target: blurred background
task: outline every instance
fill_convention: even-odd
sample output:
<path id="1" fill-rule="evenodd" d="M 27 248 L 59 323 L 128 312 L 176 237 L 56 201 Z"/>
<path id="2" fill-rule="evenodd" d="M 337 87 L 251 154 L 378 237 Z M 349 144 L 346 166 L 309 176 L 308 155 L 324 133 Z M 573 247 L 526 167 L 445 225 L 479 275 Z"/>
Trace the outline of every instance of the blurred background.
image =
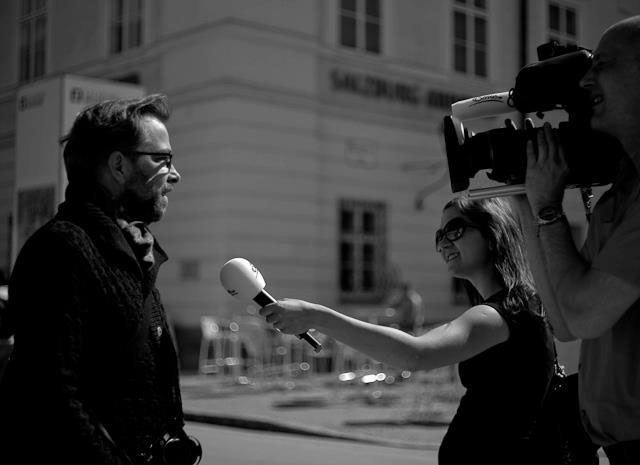
<path id="1" fill-rule="evenodd" d="M 181 182 L 174 191 L 164 220 L 151 228 L 171 259 L 163 267 L 158 285 L 176 332 L 184 372 L 231 373 L 236 377 L 289 369 L 342 372 L 355 363 L 358 368 L 372 364 L 329 340 L 322 356 L 306 353 L 297 339 L 272 333 L 256 315 L 256 309 L 231 298 L 219 283 L 219 268 L 232 257 L 246 257 L 262 271 L 271 295 L 317 301 L 356 317 L 419 332 L 458 315 L 467 305 L 461 283 L 449 277 L 433 247 L 443 204 L 452 197 L 442 134 L 442 119 L 456 100 L 512 89 L 517 72 L 526 64 L 537 61 L 536 47 L 550 39 L 593 49 L 603 30 L 618 19 L 640 13 L 640 1 L 634 0 L 133 0 L 3 0 L 0 4 L 0 270 L 8 277 L 18 251 L 30 233 L 54 215 L 63 198 L 66 181 L 58 138 L 67 131 L 79 109 L 100 99 L 166 93 L 173 111 L 168 126 Z M 577 191 L 565 197 L 577 241 L 585 235 L 584 215 Z M 577 370 L 575 344 L 561 345 L 561 357 L 570 372 Z M 476 131 L 499 127 L 506 115 L 478 119 L 469 125 Z"/>

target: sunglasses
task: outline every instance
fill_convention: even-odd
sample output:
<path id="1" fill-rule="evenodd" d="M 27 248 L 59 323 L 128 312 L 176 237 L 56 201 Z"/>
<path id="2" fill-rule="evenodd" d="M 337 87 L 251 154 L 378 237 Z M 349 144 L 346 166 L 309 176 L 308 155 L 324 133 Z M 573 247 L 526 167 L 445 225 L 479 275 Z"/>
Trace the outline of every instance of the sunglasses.
<path id="1" fill-rule="evenodd" d="M 163 161 L 166 165 L 169 170 L 171 171 L 173 154 L 168 152 L 156 152 L 134 151 L 125 152 L 130 155 L 142 156 L 149 155 L 153 160 L 159 159 L 159 161 Z"/>
<path id="2" fill-rule="evenodd" d="M 457 217 L 449 221 L 442 229 L 438 229 L 435 234 L 435 244 L 437 248 L 439 244 L 445 237 L 449 242 L 454 242 L 458 240 L 463 236 L 465 232 L 468 227 L 479 229 L 478 226 L 468 222 L 461 218 Z"/>

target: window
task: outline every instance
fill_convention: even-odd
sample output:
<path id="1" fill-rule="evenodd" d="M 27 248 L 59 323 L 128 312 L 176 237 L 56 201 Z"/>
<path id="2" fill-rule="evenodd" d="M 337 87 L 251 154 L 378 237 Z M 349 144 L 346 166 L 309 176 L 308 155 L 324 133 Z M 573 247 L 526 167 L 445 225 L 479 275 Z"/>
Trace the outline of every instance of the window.
<path id="1" fill-rule="evenodd" d="M 142 43 L 143 35 L 143 0 L 112 0 L 111 5 L 111 53 L 120 53 L 128 49 L 139 47 Z"/>
<path id="2" fill-rule="evenodd" d="M 141 79 L 139 74 L 134 72 L 135 73 L 130 73 L 117 77 L 111 79 L 115 81 L 118 82 L 133 84 L 139 84 L 141 83 Z"/>
<path id="3" fill-rule="evenodd" d="M 483 77 L 487 77 L 487 15 L 486 0 L 454 0 L 453 17 L 453 55 L 454 69 L 459 72 Z"/>
<path id="4" fill-rule="evenodd" d="M 342 302 L 376 302 L 383 298 L 385 290 L 382 285 L 386 268 L 386 206 L 381 202 L 373 202 L 350 200 L 344 200 L 340 202 L 339 213 L 339 274 L 340 294 Z"/>
<path id="5" fill-rule="evenodd" d="M 46 33 L 47 23 L 46 0 L 22 0 L 20 6 L 19 29 L 19 81 L 24 82 L 43 76 L 46 71 L 45 67 L 46 57 Z"/>
<path id="6" fill-rule="evenodd" d="M 548 20 L 549 40 L 554 40 L 563 45 L 573 45 L 577 44 L 577 14 L 575 8 L 567 7 L 555 2 L 549 2 L 548 7 Z"/>
<path id="7" fill-rule="evenodd" d="M 344 47 L 352 48 L 362 50 L 367 52 L 379 54 L 381 50 L 381 21 L 380 0 L 340 0 L 340 11 L 339 16 L 340 24 L 339 28 L 340 34 L 340 44 Z"/>
<path id="8" fill-rule="evenodd" d="M 201 261 L 197 259 L 183 259 L 179 264 L 179 273 L 181 281 L 198 281 L 201 276 Z"/>

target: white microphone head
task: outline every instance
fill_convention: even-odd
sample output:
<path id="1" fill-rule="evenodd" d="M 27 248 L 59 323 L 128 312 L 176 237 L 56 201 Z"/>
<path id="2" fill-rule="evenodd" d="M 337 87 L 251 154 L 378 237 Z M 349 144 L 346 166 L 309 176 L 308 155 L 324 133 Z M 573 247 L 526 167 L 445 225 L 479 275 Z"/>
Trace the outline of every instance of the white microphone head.
<path id="1" fill-rule="evenodd" d="M 220 270 L 220 281 L 229 294 L 244 301 L 250 301 L 262 291 L 266 284 L 264 279 L 259 270 L 247 260 L 243 258 L 233 258 L 225 263 Z"/>

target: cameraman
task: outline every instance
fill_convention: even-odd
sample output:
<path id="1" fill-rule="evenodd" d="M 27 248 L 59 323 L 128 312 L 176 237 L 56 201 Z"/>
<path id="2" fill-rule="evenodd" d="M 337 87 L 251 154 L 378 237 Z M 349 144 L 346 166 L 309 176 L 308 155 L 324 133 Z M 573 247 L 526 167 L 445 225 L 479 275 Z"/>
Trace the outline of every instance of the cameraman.
<path id="1" fill-rule="evenodd" d="M 640 464 L 640 265 L 640 15 L 616 23 L 605 31 L 595 52 L 592 66 L 579 83 L 590 95 L 592 107 L 591 127 L 617 137 L 627 155 L 618 166 L 618 173 L 611 187 L 599 200 L 594 210 L 585 244 L 578 252 L 561 206 L 568 172 L 563 150 L 549 124 L 537 130 L 537 151 L 530 140 L 527 147 L 526 189 L 528 202 L 518 199 L 534 278 L 556 335 L 561 340 L 581 339 L 579 379 L 580 407 L 585 427 L 594 442 L 603 447 L 612 465 Z"/>

